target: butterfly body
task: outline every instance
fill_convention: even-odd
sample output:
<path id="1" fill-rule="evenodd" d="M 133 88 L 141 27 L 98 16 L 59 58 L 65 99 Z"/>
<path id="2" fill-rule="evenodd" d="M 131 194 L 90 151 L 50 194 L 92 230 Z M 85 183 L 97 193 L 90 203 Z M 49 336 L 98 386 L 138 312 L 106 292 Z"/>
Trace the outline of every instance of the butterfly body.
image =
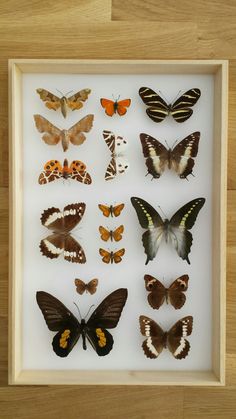
<path id="1" fill-rule="evenodd" d="M 49 293 L 42 291 L 36 292 L 36 300 L 47 324 L 49 330 L 58 332 L 53 339 L 52 344 L 54 352 L 61 357 L 66 357 L 72 350 L 81 335 L 83 348 L 85 351 L 87 348 L 87 339 L 99 356 L 105 356 L 110 352 L 113 346 L 113 338 L 107 329 L 111 329 L 116 327 L 119 321 L 122 311 L 127 299 L 128 293 L 126 288 L 120 288 L 108 295 L 95 310 L 87 322 L 84 318 L 79 322 L 69 309 L 60 301 Z"/>
<path id="2" fill-rule="evenodd" d="M 149 107 L 146 110 L 147 115 L 156 123 L 162 122 L 168 115 L 172 115 L 176 122 L 181 123 L 186 121 L 192 115 L 193 111 L 191 107 L 195 105 L 199 98 L 201 94 L 200 90 L 196 88 L 191 89 L 187 91 L 182 95 L 172 104 L 167 104 L 165 100 L 158 94 L 155 91 L 148 87 L 141 87 L 139 90 L 139 94 L 144 103 Z"/>
<path id="3" fill-rule="evenodd" d="M 85 184 L 91 184 L 92 182 L 91 176 L 89 174 L 86 170 L 86 165 L 82 161 L 74 160 L 69 166 L 67 158 L 65 159 L 62 166 L 58 160 L 51 160 L 47 162 L 44 166 L 44 171 L 40 175 L 38 180 L 39 184 L 46 184 L 60 178 L 68 179 L 70 178 L 78 181 Z"/>
<path id="4" fill-rule="evenodd" d="M 155 258 L 159 247 L 164 237 L 166 243 L 170 242 L 177 252 L 179 256 L 189 264 L 190 264 L 188 256 L 190 252 L 193 240 L 191 232 L 189 231 L 193 226 L 200 210 L 203 206 L 205 202 L 205 198 L 198 198 L 189 202 L 182 207 L 174 214 L 170 220 L 167 219 L 163 220 L 159 214 L 149 203 L 138 197 L 132 197 L 131 202 L 136 211 L 141 227 L 147 230 L 142 235 L 142 240 L 145 252 L 147 256 L 146 264 Z"/>
<path id="5" fill-rule="evenodd" d="M 60 108 L 62 113 L 63 117 L 66 118 L 68 108 L 72 110 L 73 111 L 77 109 L 78 110 L 83 107 L 83 103 L 87 100 L 88 96 L 91 92 L 91 90 L 89 89 L 84 89 L 76 93 L 69 97 L 63 95 L 59 97 L 52 93 L 44 89 L 40 88 L 36 90 L 40 97 L 45 103 L 45 106 L 49 109 L 51 109 L 55 111 Z"/>
<path id="6" fill-rule="evenodd" d="M 105 109 L 105 113 L 109 116 L 111 117 L 115 114 L 117 113 L 121 116 L 125 115 L 127 111 L 127 109 L 130 105 L 131 104 L 131 100 L 129 99 L 127 99 L 119 101 L 117 100 L 113 101 L 109 99 L 101 98 L 100 100 L 101 106 Z"/>

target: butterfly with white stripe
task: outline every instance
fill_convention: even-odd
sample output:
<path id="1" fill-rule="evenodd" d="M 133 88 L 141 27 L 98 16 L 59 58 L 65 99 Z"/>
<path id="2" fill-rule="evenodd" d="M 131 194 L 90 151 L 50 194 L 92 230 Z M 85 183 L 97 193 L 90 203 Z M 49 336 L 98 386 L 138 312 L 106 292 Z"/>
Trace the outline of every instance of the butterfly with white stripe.
<path id="1" fill-rule="evenodd" d="M 107 130 L 103 130 L 103 136 L 105 141 L 111 153 L 111 159 L 109 164 L 106 170 L 105 177 L 105 181 L 112 180 L 117 177 L 116 176 L 120 174 L 124 174 L 129 168 L 129 164 L 124 154 L 127 147 L 127 140 L 120 136 L 116 136 L 113 132 Z"/>

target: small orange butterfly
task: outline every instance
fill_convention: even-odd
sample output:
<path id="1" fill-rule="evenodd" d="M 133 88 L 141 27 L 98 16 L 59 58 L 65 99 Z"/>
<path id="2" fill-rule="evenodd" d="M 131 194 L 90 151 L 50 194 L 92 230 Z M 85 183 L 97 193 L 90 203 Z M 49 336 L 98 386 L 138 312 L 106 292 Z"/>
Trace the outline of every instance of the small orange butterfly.
<path id="1" fill-rule="evenodd" d="M 114 238 L 115 241 L 119 241 L 122 239 L 122 235 L 124 231 L 124 227 L 125 226 L 121 225 L 120 226 L 113 231 L 114 230 L 110 230 L 110 231 L 105 228 L 101 226 L 99 227 L 99 231 L 101 235 L 101 239 L 104 241 L 108 241 L 110 239 L 112 242 Z"/>
<path id="2" fill-rule="evenodd" d="M 101 106 L 105 109 L 105 113 L 110 117 L 117 113 L 121 116 L 125 115 L 127 111 L 127 109 L 130 105 L 131 103 L 131 99 L 125 99 L 120 101 L 118 100 L 119 98 L 116 100 L 115 101 L 104 98 L 101 98 L 100 100 Z"/>
<path id="3" fill-rule="evenodd" d="M 115 252 L 111 251 L 111 252 L 105 250 L 101 248 L 100 247 L 99 252 L 102 257 L 102 261 L 107 264 L 111 263 L 112 264 L 113 262 L 116 263 L 116 264 L 121 262 L 122 261 L 122 257 L 125 253 L 125 249 L 123 248 Z"/>
<path id="4" fill-rule="evenodd" d="M 121 213 L 125 205 L 122 203 L 115 206 L 110 205 L 110 206 L 105 205 L 101 204 L 98 204 L 99 209 L 100 209 L 105 217 L 109 217 L 109 216 L 113 217 L 113 214 L 116 217 L 118 217 Z"/>
<path id="5" fill-rule="evenodd" d="M 65 159 L 63 165 L 57 160 L 51 160 L 47 162 L 44 166 L 44 171 L 40 175 L 38 181 L 39 184 L 45 184 L 61 178 L 67 179 L 69 178 L 74 179 L 82 183 L 87 184 L 91 184 L 92 182 L 91 176 L 89 174 L 86 170 L 86 166 L 83 162 L 78 160 L 73 160 L 69 167 L 67 158 Z"/>
<path id="6" fill-rule="evenodd" d="M 88 292 L 92 295 L 96 292 L 98 284 L 98 279 L 95 278 L 86 283 L 80 279 L 75 279 L 76 290 L 81 296 L 86 290 L 86 294 Z"/>

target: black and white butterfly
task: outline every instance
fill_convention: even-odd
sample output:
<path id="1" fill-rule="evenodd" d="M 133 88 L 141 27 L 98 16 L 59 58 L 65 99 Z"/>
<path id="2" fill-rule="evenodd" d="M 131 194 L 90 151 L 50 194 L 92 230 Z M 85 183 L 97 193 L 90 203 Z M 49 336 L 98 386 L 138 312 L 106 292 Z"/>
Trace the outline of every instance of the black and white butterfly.
<path id="1" fill-rule="evenodd" d="M 166 219 L 163 220 L 156 210 L 146 201 L 137 197 L 132 197 L 131 202 L 136 211 L 140 225 L 148 231 L 143 232 L 142 240 L 147 259 L 145 264 L 154 259 L 163 238 L 174 246 L 179 256 L 189 264 L 190 262 L 188 257 L 192 244 L 193 238 L 191 232 L 189 231 L 193 226 L 196 220 L 198 214 L 205 202 L 205 198 L 198 198 L 189 202 L 182 207 L 174 214 L 170 220 Z"/>
<path id="2" fill-rule="evenodd" d="M 194 159 L 197 155 L 198 151 L 198 146 L 200 138 L 200 132 L 193 132 L 181 141 L 172 149 L 167 149 L 161 142 L 147 134 L 141 132 L 140 137 L 143 153 L 148 171 L 154 178 L 159 178 L 167 167 L 175 171 L 180 178 L 184 179 L 192 173 L 195 162 Z"/>
<path id="3" fill-rule="evenodd" d="M 105 177 L 105 181 L 114 179 L 117 175 L 125 173 L 129 168 L 129 164 L 125 156 L 125 152 L 128 145 L 127 140 L 120 136 L 116 136 L 113 132 L 107 130 L 103 130 L 103 136 L 105 141 L 111 153 L 111 159 L 109 164 L 106 170 Z"/>
<path id="4" fill-rule="evenodd" d="M 195 105 L 201 95 L 201 91 L 197 88 L 193 88 L 187 91 L 182 95 L 172 104 L 167 104 L 163 98 L 157 93 L 149 87 L 141 87 L 139 90 L 139 94 L 144 103 L 149 107 L 146 110 L 147 115 L 156 123 L 162 122 L 168 115 L 172 115 L 176 122 L 181 123 L 186 121 L 192 115 L 193 111 L 191 107 Z"/>
<path id="5" fill-rule="evenodd" d="M 111 351 L 113 344 L 113 336 L 105 329 L 111 329 L 116 327 L 120 318 L 122 311 L 127 299 L 128 291 L 124 288 L 120 288 L 108 295 L 95 310 L 87 322 L 83 318 L 80 323 L 68 308 L 60 301 L 49 293 L 42 291 L 36 292 L 36 300 L 41 310 L 49 330 L 57 332 L 53 339 L 52 344 L 54 352 L 61 357 L 67 357 L 82 334 L 83 345 L 83 349 L 87 350 L 86 338 L 100 357 L 106 355 Z"/>
<path id="6" fill-rule="evenodd" d="M 140 330 L 143 336 L 148 338 L 143 342 L 142 347 L 146 357 L 153 359 L 157 358 L 160 354 L 164 348 L 168 347 L 169 350 L 176 359 L 184 359 L 188 355 L 190 348 L 190 344 L 186 337 L 192 334 L 193 316 L 187 316 L 176 322 L 173 326 L 169 331 L 165 332 L 163 330 L 155 321 L 148 317 L 144 316 L 140 316 L 139 320 L 140 326 Z"/>

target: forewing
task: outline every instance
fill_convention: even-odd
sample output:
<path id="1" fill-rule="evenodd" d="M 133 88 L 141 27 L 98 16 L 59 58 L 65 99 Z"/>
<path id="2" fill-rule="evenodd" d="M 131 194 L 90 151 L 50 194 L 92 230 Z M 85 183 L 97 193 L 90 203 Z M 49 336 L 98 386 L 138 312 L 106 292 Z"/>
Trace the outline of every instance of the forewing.
<path id="1" fill-rule="evenodd" d="M 171 285 L 168 290 L 168 302 L 170 302 L 175 309 L 180 309 L 184 304 L 186 300 L 186 296 L 185 296 L 184 292 L 186 292 L 188 288 L 188 284 L 189 276 L 187 275 L 182 275 L 182 276 L 176 279 Z"/>
<path id="2" fill-rule="evenodd" d="M 111 253 L 107 251 L 104 249 L 100 248 L 99 251 L 99 253 L 102 257 L 102 261 L 107 264 L 111 262 Z"/>
<path id="3" fill-rule="evenodd" d="M 186 121 L 192 115 L 193 111 L 191 107 L 195 105 L 199 98 L 201 94 L 200 90 L 196 88 L 189 90 L 182 95 L 182 96 L 177 99 L 171 107 L 171 111 L 170 112 L 176 122 L 181 123 Z"/>
<path id="4" fill-rule="evenodd" d="M 78 294 L 79 293 L 81 295 L 85 292 L 86 288 L 86 284 L 80 279 L 75 279 L 76 290 Z"/>
<path id="5" fill-rule="evenodd" d="M 74 263 L 78 263 L 82 264 L 86 263 L 86 257 L 84 251 L 82 247 L 71 235 L 67 234 L 64 241 L 64 259 L 70 262 Z"/>
<path id="6" fill-rule="evenodd" d="M 138 197 L 131 197 L 131 202 L 137 214 L 139 222 L 142 228 L 149 229 L 153 229 L 153 227 L 158 227 L 163 225 L 163 223 L 162 219 L 158 213 L 149 203 L 142 199 Z"/>
<path id="7" fill-rule="evenodd" d="M 110 116 L 110 117 L 114 115 L 115 111 L 114 104 L 115 104 L 114 101 L 104 98 L 101 98 L 100 100 L 101 106 L 105 109 L 105 113 L 109 116 Z"/>
<path id="8" fill-rule="evenodd" d="M 86 204 L 82 202 L 78 203 L 72 204 L 70 204 L 64 207 L 63 212 L 64 226 L 64 230 L 68 232 L 75 228 L 75 227 L 81 220 L 84 214 L 86 208 Z"/>
<path id="9" fill-rule="evenodd" d="M 159 178 L 164 171 L 168 162 L 168 151 L 165 146 L 161 144 L 158 140 L 144 133 L 140 133 L 140 138 L 144 156 L 146 160 L 146 165 L 149 173 L 155 178 Z"/>
<path id="10" fill-rule="evenodd" d="M 109 206 L 101 204 L 98 204 L 99 209 L 100 209 L 105 217 L 109 217 L 111 213 L 110 208 Z"/>
<path id="11" fill-rule="evenodd" d="M 113 259 L 116 264 L 121 262 L 122 261 L 122 257 L 125 253 L 125 249 L 123 248 L 119 250 L 115 252 L 114 251 L 113 258 Z"/>
<path id="12" fill-rule="evenodd" d="M 125 226 L 121 225 L 113 231 L 112 234 L 113 239 L 117 242 L 121 240 L 122 239 L 122 235 L 124 231 L 124 227 Z"/>
<path id="13" fill-rule="evenodd" d="M 147 106 L 149 106 L 146 111 L 147 115 L 155 122 L 157 123 L 162 122 L 169 113 L 169 108 L 167 104 L 161 96 L 151 89 L 147 87 L 143 87 L 139 89 L 139 94 L 143 101 Z"/>
<path id="14" fill-rule="evenodd" d="M 121 213 L 125 205 L 122 203 L 117 205 L 113 207 L 112 208 L 112 214 L 116 217 L 118 217 Z"/>
<path id="15" fill-rule="evenodd" d="M 95 278 L 91 280 L 90 280 L 88 284 L 86 286 L 86 290 L 92 295 L 96 292 L 98 284 L 98 280 L 99 279 Z"/>
<path id="16" fill-rule="evenodd" d="M 171 152 L 170 161 L 171 168 L 176 171 L 180 178 L 185 178 L 192 173 L 192 170 L 195 163 L 193 159 L 197 156 L 200 137 L 200 132 L 194 132 L 185 138 L 177 144 Z"/>
<path id="17" fill-rule="evenodd" d="M 51 207 L 43 211 L 40 218 L 42 225 L 55 232 L 60 232 L 64 231 L 64 216 L 63 212 L 61 212 L 59 208 Z"/>
<path id="18" fill-rule="evenodd" d="M 101 239 L 104 241 L 108 241 L 111 237 L 110 231 L 109 231 L 105 228 L 102 226 L 100 226 L 99 228 L 100 236 L 101 234 Z"/>
<path id="19" fill-rule="evenodd" d="M 67 99 L 67 104 L 69 108 L 73 111 L 77 109 L 77 110 L 83 107 L 83 102 L 85 102 L 88 98 L 88 97 L 91 92 L 91 90 L 87 88 L 86 88 L 74 94 Z"/>
<path id="20" fill-rule="evenodd" d="M 69 129 L 70 130 L 67 130 L 66 134 L 70 142 L 74 145 L 80 145 L 86 140 L 86 136 L 83 134 L 89 132 L 92 128 L 93 125 L 94 115 L 90 114 L 83 118 Z"/>
<path id="21" fill-rule="evenodd" d="M 106 143 L 108 147 L 112 154 L 113 152 L 114 154 L 115 148 L 115 140 L 116 138 L 113 132 L 106 130 L 103 131 L 103 136 Z"/>
<path id="22" fill-rule="evenodd" d="M 200 210 L 203 206 L 205 202 L 205 198 L 198 198 L 189 202 L 179 209 L 172 217 L 170 221 L 170 225 L 174 227 L 179 227 L 184 229 L 188 229 L 188 230 L 192 228 L 195 222 L 197 217 Z"/>
<path id="23" fill-rule="evenodd" d="M 140 316 L 139 319 L 140 326 L 140 330 L 142 335 L 147 337 L 147 339 L 143 342 L 142 347 L 144 352 L 146 356 L 147 357 L 152 359 L 157 358 L 162 351 L 164 346 L 164 332 L 160 326 L 154 321 L 148 317 L 144 316 Z"/>
<path id="24" fill-rule="evenodd" d="M 176 322 L 174 326 L 169 330 L 167 340 L 167 345 L 170 351 L 176 359 L 182 359 L 186 357 L 187 356 L 190 349 L 190 345 L 189 343 L 185 338 L 190 335 L 191 335 L 192 332 L 193 318 L 192 316 L 187 316 Z"/>
<path id="25" fill-rule="evenodd" d="M 60 98 L 52 93 L 46 90 L 46 89 L 39 88 L 35 91 L 40 95 L 40 99 L 45 102 L 46 102 L 45 104 L 48 109 L 58 110 L 61 106 Z"/>
<path id="26" fill-rule="evenodd" d="M 166 290 L 162 283 L 157 279 L 153 277 L 150 275 L 145 275 L 144 277 L 146 290 L 149 291 L 148 297 L 148 301 L 150 305 L 153 309 L 159 309 L 163 303 L 164 303 L 166 294 Z"/>
<path id="27" fill-rule="evenodd" d="M 127 299 L 128 293 L 127 289 L 123 288 L 119 288 L 107 296 L 102 302 L 95 310 L 88 321 L 86 325 L 90 328 L 98 327 L 111 329 L 116 327 L 120 318 L 122 311 Z"/>
<path id="28" fill-rule="evenodd" d="M 62 140 L 62 133 L 60 129 L 59 129 L 47 120 L 47 119 L 40 115 L 36 114 L 34 117 L 36 127 L 40 133 L 44 133 L 43 134 L 42 138 L 45 143 L 49 145 L 54 145 L 58 144 L 59 141 Z"/>
<path id="29" fill-rule="evenodd" d="M 117 111 L 120 116 L 122 116 L 126 114 L 127 110 L 127 109 L 130 105 L 131 104 L 131 100 L 129 99 L 123 99 L 125 100 L 118 101 L 117 104 Z"/>

